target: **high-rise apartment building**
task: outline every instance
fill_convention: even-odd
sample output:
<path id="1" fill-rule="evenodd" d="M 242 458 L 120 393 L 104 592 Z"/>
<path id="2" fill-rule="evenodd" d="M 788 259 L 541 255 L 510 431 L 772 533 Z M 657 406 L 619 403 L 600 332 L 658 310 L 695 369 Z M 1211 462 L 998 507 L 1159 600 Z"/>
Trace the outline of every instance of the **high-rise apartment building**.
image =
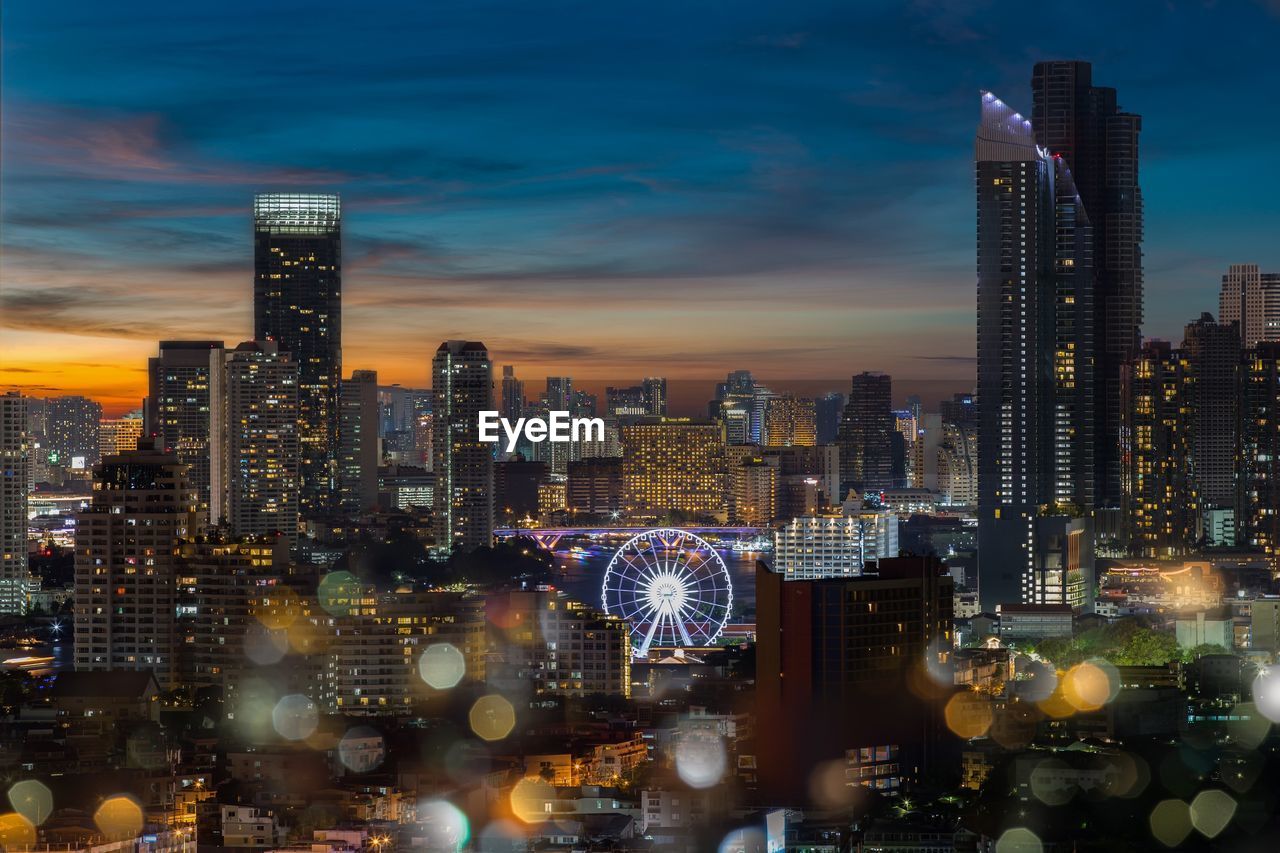
<path id="1" fill-rule="evenodd" d="M 1162 341 L 1148 341 L 1123 373 L 1126 416 L 1125 432 L 1128 442 L 1125 452 L 1127 463 L 1123 485 L 1128 550 L 1136 556 L 1165 557 L 1186 553 L 1199 539 L 1199 498 L 1192 459 L 1192 389 L 1190 367 L 1183 352 Z"/>
<path id="2" fill-rule="evenodd" d="M 987 91 L 981 97 L 981 119 L 975 142 L 977 212 L 979 480 L 979 593 L 983 608 L 992 612 L 1001 604 L 1036 599 L 1036 520 L 1044 511 L 1089 517 L 1094 501 L 1093 329 L 1092 231 L 1065 161 L 1037 145 L 1032 123 Z"/>
<path id="3" fill-rule="evenodd" d="M 624 498 L 630 512 L 641 514 L 663 514 L 676 511 L 696 516 L 721 516 L 724 512 L 724 449 L 723 432 L 719 423 L 682 418 L 643 418 L 621 426 Z"/>
<path id="4" fill-rule="evenodd" d="M 486 600 L 486 622 L 490 630 L 486 677 L 489 685 L 510 696 L 538 694 L 577 696 L 600 694 L 629 697 L 632 652 L 627 621 L 568 598 L 553 590 L 522 591 L 513 590 L 489 595 Z"/>
<path id="5" fill-rule="evenodd" d="M 1141 116 L 1120 110 L 1115 89 L 1093 85 L 1091 63 L 1079 61 L 1046 61 L 1035 64 L 1032 75 L 1033 113 L 1031 120 L 1037 144 L 1068 166 L 1091 227 L 1092 313 L 1093 370 L 1087 360 L 1076 360 L 1076 380 L 1092 373 L 1092 443 L 1095 496 L 1089 503 L 1102 507 L 1119 507 L 1121 494 L 1120 426 L 1124 417 L 1120 373 L 1140 348 L 1143 313 L 1143 200 L 1139 180 L 1139 141 Z"/>
<path id="6" fill-rule="evenodd" d="M 52 456 L 56 458 L 56 464 L 69 468 L 90 468 L 100 460 L 99 429 L 103 411 L 101 404 L 82 396 L 73 395 L 48 399 L 47 409 L 47 429 L 46 442 Z"/>
<path id="7" fill-rule="evenodd" d="M 892 410 L 892 377 L 882 373 L 865 372 L 852 377 L 850 394 L 843 415 L 836 442 L 840 448 L 841 493 L 837 498 L 843 500 L 851 490 L 858 494 L 875 493 L 899 486 L 894 480 L 893 435 L 895 431 L 895 420 Z"/>
<path id="8" fill-rule="evenodd" d="M 796 446 L 812 446 L 817 443 L 816 426 L 816 413 L 814 400 L 809 398 L 798 398 L 790 394 L 781 394 L 769 400 L 765 413 L 767 445 L 775 447 Z"/>
<path id="9" fill-rule="evenodd" d="M 164 449 L 175 454 L 180 462 L 188 466 L 189 481 L 195 490 L 200 511 L 209 522 L 218 523 L 225 489 L 224 473 L 216 456 L 224 427 L 221 421 L 225 351 L 223 341 L 160 341 L 158 356 L 148 359 L 149 388 L 145 416 L 145 432 L 159 438 Z"/>
<path id="10" fill-rule="evenodd" d="M 288 354 L 280 351 L 276 341 L 255 341 L 242 343 L 226 354 L 223 415 L 225 430 L 220 456 L 223 464 L 225 489 L 223 519 L 235 536 L 280 535 L 288 546 L 296 542 L 299 532 L 299 472 L 300 468 L 299 411 L 299 367 Z"/>
<path id="11" fill-rule="evenodd" d="M 217 535 L 183 541 L 179 547 L 177 591 L 179 614 L 180 648 L 178 664 L 183 684 L 192 689 L 207 687 L 221 688 L 228 697 L 251 664 L 246 642 L 252 631 L 258 631 L 260 640 L 265 636 L 265 628 L 254 615 L 280 588 L 285 567 L 281 564 L 288 554 L 276 538 L 270 536 L 234 538 Z"/>
<path id="12" fill-rule="evenodd" d="M 330 681 L 330 713 L 379 716 L 411 715 L 415 705 L 437 691 L 425 682 L 420 665 L 424 654 L 435 645 L 447 644 L 458 652 L 462 662 L 461 682 L 485 682 L 486 631 L 484 598 L 456 592 L 378 593 L 370 589 L 362 593 L 345 613 L 333 620 L 333 634 L 328 650 Z"/>
<path id="13" fill-rule="evenodd" d="M 750 456 L 727 468 L 729 518 L 732 522 L 748 526 L 764 527 L 770 524 L 778 517 L 779 473 L 779 459 L 756 456 Z"/>
<path id="14" fill-rule="evenodd" d="M 339 196 L 323 194 L 269 193 L 254 197 L 255 339 L 276 341 L 281 352 L 289 353 L 298 370 L 298 438 L 301 460 L 298 477 L 300 511 L 305 515 L 331 509 L 335 485 L 338 432 L 338 391 L 342 374 L 341 351 L 341 212 Z"/>
<path id="15" fill-rule="evenodd" d="M 1238 326 L 1234 323 L 1216 322 L 1208 313 L 1186 326 L 1183 347 L 1191 381 L 1190 400 L 1193 413 L 1191 428 L 1191 448 L 1197 487 L 1203 509 L 1237 509 L 1239 481 L 1238 474 L 1239 404 L 1242 350 Z"/>
<path id="16" fill-rule="evenodd" d="M 492 446 L 479 440 L 479 412 L 492 409 L 492 369 L 487 349 L 482 342 L 451 340 L 441 343 L 434 357 L 432 367 L 434 401 L 433 426 L 433 468 L 436 477 L 435 492 L 436 547 L 446 554 L 458 549 L 469 551 L 491 544 L 494 525 L 493 464 Z"/>
<path id="17" fill-rule="evenodd" d="M 896 514 L 886 510 L 865 510 L 848 505 L 841 514 L 794 517 L 774 533 L 775 543 L 772 565 L 774 571 L 789 581 L 860 576 L 866 567 L 882 559 L 898 557 L 898 520 Z"/>
<path id="18" fill-rule="evenodd" d="M 606 404 L 607 414 L 613 417 L 636 417 L 648 415 L 645 398 L 645 390 L 643 386 L 630 386 L 620 387 L 608 386 L 606 390 Z"/>
<path id="19" fill-rule="evenodd" d="M 0 396 L 0 614 L 24 613 L 27 604 L 28 562 L 28 499 L 31 476 L 31 444 L 28 429 L 28 399 L 16 391 L 10 391 Z"/>
<path id="20" fill-rule="evenodd" d="M 1280 273 L 1262 273 L 1257 264 L 1232 264 L 1221 281 L 1219 321 L 1224 324 L 1235 322 L 1239 325 L 1242 347 L 1251 348 L 1264 341 L 1280 341 Z"/>
<path id="21" fill-rule="evenodd" d="M 341 383 L 339 405 L 338 486 L 339 508 L 346 513 L 357 513 L 375 508 L 377 503 L 377 469 L 380 461 L 378 430 L 379 415 L 377 373 L 369 370 L 357 370 Z"/>
<path id="22" fill-rule="evenodd" d="M 179 570 L 178 545 L 196 533 L 199 521 L 195 496 L 186 477 L 186 466 L 155 442 L 121 454 L 108 457 L 95 470 L 94 487 L 90 507 L 77 514 L 75 565 L 75 669 L 80 670 L 144 670 L 152 672 L 164 690 L 178 685 L 179 632 L 176 620 Z"/>
<path id="23" fill-rule="evenodd" d="M 144 436 L 144 421 L 142 415 L 134 413 L 120 418 L 104 418 L 99 425 L 100 456 L 104 457 L 137 448 L 137 441 Z"/>

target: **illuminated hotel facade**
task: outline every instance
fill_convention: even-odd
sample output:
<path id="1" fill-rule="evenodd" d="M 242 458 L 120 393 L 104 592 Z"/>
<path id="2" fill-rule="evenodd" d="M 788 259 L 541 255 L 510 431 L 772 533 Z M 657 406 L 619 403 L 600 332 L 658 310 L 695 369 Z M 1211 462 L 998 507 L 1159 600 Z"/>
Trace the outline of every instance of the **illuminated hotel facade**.
<path id="1" fill-rule="evenodd" d="M 675 511 L 696 515 L 722 516 L 724 512 L 724 432 L 719 422 L 666 417 L 641 419 L 621 426 L 624 499 L 630 512 L 640 514 L 659 514 Z"/>
<path id="2" fill-rule="evenodd" d="M 255 282 L 254 299 L 255 340 L 275 340 L 281 352 L 288 352 L 298 367 L 298 439 L 300 450 L 299 487 L 301 512 L 309 514 L 331 508 L 335 489 L 338 430 L 338 394 L 342 371 L 341 344 L 341 207 L 338 195 L 266 193 L 255 196 L 253 209 Z"/>

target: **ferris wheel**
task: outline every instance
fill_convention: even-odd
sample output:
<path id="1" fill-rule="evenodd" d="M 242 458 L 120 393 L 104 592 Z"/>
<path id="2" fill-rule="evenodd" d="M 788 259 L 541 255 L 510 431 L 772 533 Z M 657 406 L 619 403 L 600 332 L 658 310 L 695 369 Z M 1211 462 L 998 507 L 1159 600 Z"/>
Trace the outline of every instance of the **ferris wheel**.
<path id="1" fill-rule="evenodd" d="M 605 611 L 629 621 L 635 658 L 646 657 L 651 646 L 701 647 L 711 645 L 720 636 L 732 606 L 732 586 L 726 563 L 708 543 L 694 534 L 676 529 L 662 528 L 643 532 L 629 539 L 611 558 L 604 577 L 602 601 Z"/>

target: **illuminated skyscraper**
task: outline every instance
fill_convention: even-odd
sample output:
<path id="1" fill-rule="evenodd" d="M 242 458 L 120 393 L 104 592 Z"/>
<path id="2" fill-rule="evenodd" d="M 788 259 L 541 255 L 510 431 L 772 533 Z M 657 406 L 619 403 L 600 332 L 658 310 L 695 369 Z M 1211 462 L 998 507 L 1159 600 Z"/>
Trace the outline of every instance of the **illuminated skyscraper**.
<path id="1" fill-rule="evenodd" d="M 799 446 L 812 446 L 816 444 L 816 424 L 814 400 L 807 398 L 798 398 L 790 394 L 782 394 L 769 400 L 765 414 L 767 446 L 776 447 Z"/>
<path id="2" fill-rule="evenodd" d="M 1043 600 L 1042 592 L 1032 588 L 1041 576 L 1036 560 L 1048 551 L 1036 544 L 1037 519 L 1048 506 L 1052 512 L 1089 517 L 1093 507 L 1093 344 L 1091 230 L 1065 161 L 1037 146 L 1031 123 L 989 92 L 982 95 L 980 124 L 975 143 L 977 209 L 979 477 L 979 591 L 983 609 L 993 611 L 1001 604 Z M 1091 554 L 1082 560 L 1091 572 Z"/>
<path id="3" fill-rule="evenodd" d="M 1052 155 L 1061 157 L 1070 172 L 1091 228 L 1089 236 L 1092 271 L 1092 340 L 1095 344 L 1091 371 L 1087 360 L 1078 363 L 1076 376 L 1092 373 L 1092 443 L 1095 496 L 1089 503 L 1104 507 L 1119 507 L 1121 494 L 1120 426 L 1124 415 L 1120 371 L 1140 349 L 1143 312 L 1143 200 L 1139 182 L 1139 143 L 1141 116 L 1120 110 L 1115 89 L 1093 85 L 1091 63 L 1080 61 L 1046 61 L 1035 64 L 1032 77 L 1033 109 L 1032 122 L 1036 142 Z"/>
<path id="4" fill-rule="evenodd" d="M 279 535 L 290 545 L 296 542 L 299 531 L 299 503 L 298 488 L 300 459 L 298 429 L 299 405 L 299 369 L 287 353 L 280 352 L 274 341 L 245 342 L 226 354 L 225 383 L 225 441 L 221 456 L 224 461 L 225 505 L 224 519 L 235 535 Z"/>
<path id="5" fill-rule="evenodd" d="M 1183 350 L 1192 379 L 1190 402 L 1193 415 L 1191 426 L 1191 451 L 1202 509 L 1238 509 L 1239 463 L 1238 451 L 1242 356 L 1239 328 L 1235 323 L 1215 322 L 1211 314 L 1204 313 L 1200 319 L 1186 325 Z"/>
<path id="6" fill-rule="evenodd" d="M 299 473 L 300 509 L 304 515 L 330 509 L 335 489 L 338 422 L 338 390 L 342 374 L 341 353 L 341 215 L 338 195 L 273 193 L 256 195 L 254 201 L 255 265 L 255 339 L 277 341 L 280 351 L 289 353 L 298 370 L 298 438 L 302 460 Z"/>
<path id="7" fill-rule="evenodd" d="M 623 472 L 624 497 L 630 512 L 660 514 L 675 510 L 692 515 L 717 516 L 724 514 L 724 443 L 722 426 L 717 422 L 697 421 L 686 418 L 643 418 L 622 426 Z"/>
<path id="8" fill-rule="evenodd" d="M 195 534 L 199 526 L 195 495 L 186 477 L 186 467 L 172 454 L 161 451 L 156 440 L 152 445 L 105 458 L 96 470 L 91 507 L 77 514 L 75 564 L 75 670 L 144 670 L 153 672 L 162 689 L 171 689 L 178 684 L 179 631 L 176 621 L 179 571 L 176 545 Z"/>
<path id="9" fill-rule="evenodd" d="M 49 399 L 47 407 L 47 444 L 58 465 L 71 468 L 77 467 L 90 468 L 100 460 L 99 428 L 102 415 L 102 405 L 83 396 L 63 396 Z"/>
<path id="10" fill-rule="evenodd" d="M 223 471 L 213 460 L 214 451 L 222 436 L 221 408 L 225 352 L 223 341 L 160 341 L 158 355 L 148 361 L 149 391 L 146 405 L 145 430 L 160 439 L 162 448 L 175 454 L 181 463 L 188 465 L 188 478 L 196 493 L 200 511 L 209 521 L 217 522 L 224 490 Z"/>
<path id="11" fill-rule="evenodd" d="M 1128 549 L 1133 555 L 1147 557 L 1167 557 L 1189 552 L 1199 538 L 1199 497 L 1194 482 L 1191 429 L 1192 425 L 1191 376 L 1185 354 L 1162 341 L 1148 341 L 1123 373 L 1126 418 L 1124 435 L 1128 437 L 1125 457 L 1128 461 L 1124 481 Z"/>
<path id="12" fill-rule="evenodd" d="M 28 400 L 15 390 L 0 396 L 0 614 L 22 613 L 25 608 L 28 571 L 28 501 L 31 460 L 31 449 L 28 428 Z"/>
<path id="13" fill-rule="evenodd" d="M 487 349 L 482 342 L 451 340 L 441 343 L 434 357 L 432 367 L 434 401 L 432 454 L 436 483 L 435 492 L 436 548 L 446 554 L 456 550 L 469 551 L 492 544 L 494 483 L 492 445 L 479 441 L 478 421 L 480 412 L 492 409 L 493 387 L 492 368 Z"/>
<path id="14" fill-rule="evenodd" d="M 376 371 L 358 370 L 342 383 L 340 390 L 339 459 L 339 506 L 345 513 L 356 513 L 373 509 L 377 503 L 377 470 L 379 463 L 378 436 L 378 388 Z"/>

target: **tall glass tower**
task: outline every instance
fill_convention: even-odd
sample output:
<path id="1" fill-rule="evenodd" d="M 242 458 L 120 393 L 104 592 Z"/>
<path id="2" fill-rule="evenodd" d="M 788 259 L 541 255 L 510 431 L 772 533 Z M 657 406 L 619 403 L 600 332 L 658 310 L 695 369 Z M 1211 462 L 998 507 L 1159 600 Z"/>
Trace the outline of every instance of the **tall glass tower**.
<path id="1" fill-rule="evenodd" d="M 1035 64 L 1032 77 L 1033 111 L 1031 120 L 1036 142 L 1050 153 L 1061 157 L 1069 168 L 1092 226 L 1093 284 L 1093 336 L 1096 343 L 1093 390 L 1095 476 L 1096 502 L 1099 507 L 1120 507 L 1123 462 L 1120 430 L 1123 419 L 1122 370 L 1140 351 L 1143 313 L 1143 203 L 1138 174 L 1141 116 L 1120 110 L 1115 88 L 1093 86 L 1091 63 L 1080 61 L 1046 61 Z"/>
<path id="2" fill-rule="evenodd" d="M 1091 226 L 1065 161 L 1037 144 L 1031 122 L 986 91 L 975 146 L 977 218 L 977 274 L 979 592 L 984 611 L 1012 603 L 1077 603 L 1089 584 L 1080 571 L 1091 571 L 1091 544 L 1082 550 L 1094 504 L 1093 388 L 1094 338 Z M 1071 549 L 1055 548 L 1050 542 L 1070 538 Z M 1046 588 L 1052 588 L 1059 600 L 1046 600 Z M 1065 552 L 1073 565 L 1061 564 Z M 1062 600 L 1070 586 L 1072 601 Z"/>
<path id="3" fill-rule="evenodd" d="M 271 193 L 254 196 L 255 274 L 255 340 L 274 340 L 298 367 L 298 436 L 301 450 L 299 507 L 305 516 L 331 509 L 335 492 L 339 411 L 338 398 L 341 375 L 341 213 L 338 195 Z"/>

